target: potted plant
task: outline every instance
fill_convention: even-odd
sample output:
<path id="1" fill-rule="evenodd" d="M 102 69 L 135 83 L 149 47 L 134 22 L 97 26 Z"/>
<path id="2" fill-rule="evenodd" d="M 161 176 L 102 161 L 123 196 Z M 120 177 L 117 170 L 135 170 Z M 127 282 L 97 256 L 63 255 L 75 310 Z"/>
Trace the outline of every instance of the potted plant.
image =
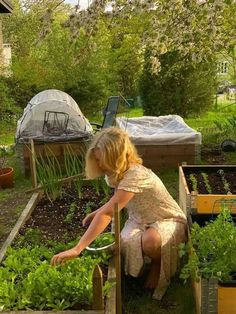
<path id="1" fill-rule="evenodd" d="M 2 145 L 0 147 L 0 188 L 9 188 L 13 187 L 13 168 L 11 167 L 7 167 L 7 163 L 8 157 L 12 156 L 14 152 L 12 148 L 12 146 L 8 146 Z"/>
<path id="2" fill-rule="evenodd" d="M 186 279 L 192 276 L 197 308 L 197 313 L 219 313 L 232 313 L 226 309 L 235 308 L 236 302 L 232 295 L 236 295 L 236 228 L 229 209 L 225 207 L 217 217 L 213 220 L 203 222 L 202 215 L 194 216 L 189 220 L 197 219 L 198 223 L 194 222 L 191 227 L 189 240 L 187 244 L 181 244 L 180 251 L 180 255 L 187 255 L 187 261 L 181 272 L 181 278 Z M 208 308 L 210 303 L 212 309 Z"/>

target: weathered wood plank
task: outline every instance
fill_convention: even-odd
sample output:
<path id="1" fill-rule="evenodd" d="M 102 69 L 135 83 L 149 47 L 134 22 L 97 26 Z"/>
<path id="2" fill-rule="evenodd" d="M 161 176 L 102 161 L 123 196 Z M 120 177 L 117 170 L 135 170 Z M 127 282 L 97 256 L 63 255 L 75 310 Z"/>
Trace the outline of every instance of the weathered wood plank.
<path id="1" fill-rule="evenodd" d="M 96 310 L 102 310 L 104 309 L 104 305 L 103 288 L 103 277 L 102 272 L 98 264 L 95 267 L 93 274 L 93 309 Z"/>
<path id="2" fill-rule="evenodd" d="M 37 186 L 37 174 L 36 163 L 35 154 L 34 141 L 32 138 L 30 141 L 30 164 L 31 174 L 32 184 L 33 188 L 36 188 Z"/>
<path id="3" fill-rule="evenodd" d="M 3 259 L 8 247 L 10 246 L 18 233 L 20 229 L 28 218 L 35 207 L 40 197 L 40 193 L 34 193 L 30 199 L 28 203 L 22 213 L 7 239 L 4 243 L 0 251 L 0 264 Z"/>
<path id="4" fill-rule="evenodd" d="M 115 260 L 116 280 L 116 312 L 117 314 L 121 314 L 122 312 L 122 305 L 121 286 L 121 261 L 120 242 L 120 214 L 117 202 L 115 205 L 114 212 L 115 235 Z"/>
<path id="5" fill-rule="evenodd" d="M 105 314 L 116 314 L 116 278 L 115 261 L 115 257 L 112 257 L 110 261 L 109 267 L 108 270 L 108 280 L 111 285 L 111 290 L 110 288 L 109 294 L 106 298 L 106 301 Z"/>
<path id="6" fill-rule="evenodd" d="M 104 314 L 104 310 L 80 310 L 56 311 L 36 311 L 29 310 L 25 311 L 15 311 L 1 312 L 1 314 L 53 314 L 51 313 L 56 314 Z"/>

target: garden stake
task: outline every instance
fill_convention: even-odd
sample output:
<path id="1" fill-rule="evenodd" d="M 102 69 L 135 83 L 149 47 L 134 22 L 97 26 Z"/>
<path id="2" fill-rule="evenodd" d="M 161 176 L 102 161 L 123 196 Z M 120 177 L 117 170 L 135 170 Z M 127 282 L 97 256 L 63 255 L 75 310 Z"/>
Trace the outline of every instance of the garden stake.
<path id="1" fill-rule="evenodd" d="M 93 276 L 93 309 L 96 310 L 103 310 L 104 308 L 103 288 L 103 279 L 102 272 L 98 264 L 97 264 L 94 269 Z"/>
<path id="2" fill-rule="evenodd" d="M 33 139 L 30 139 L 30 147 L 31 145 L 30 154 L 30 162 L 31 174 L 32 184 L 33 188 L 36 188 L 37 186 L 37 174 L 36 169 L 35 152 L 34 143 Z"/>
<path id="3" fill-rule="evenodd" d="M 118 207 L 118 203 L 115 203 L 114 210 L 114 215 L 115 235 L 115 259 L 116 279 L 116 314 L 122 314 L 121 291 L 121 266 L 120 247 L 120 215 Z"/>

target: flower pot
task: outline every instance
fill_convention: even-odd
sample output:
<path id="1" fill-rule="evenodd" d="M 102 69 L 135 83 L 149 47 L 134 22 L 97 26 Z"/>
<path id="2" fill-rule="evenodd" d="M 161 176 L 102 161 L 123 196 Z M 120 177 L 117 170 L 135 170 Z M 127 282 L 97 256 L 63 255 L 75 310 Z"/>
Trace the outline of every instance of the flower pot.
<path id="1" fill-rule="evenodd" d="M 13 168 L 9 167 L 5 168 L 1 168 L 0 171 L 0 188 L 12 188 L 13 186 Z"/>

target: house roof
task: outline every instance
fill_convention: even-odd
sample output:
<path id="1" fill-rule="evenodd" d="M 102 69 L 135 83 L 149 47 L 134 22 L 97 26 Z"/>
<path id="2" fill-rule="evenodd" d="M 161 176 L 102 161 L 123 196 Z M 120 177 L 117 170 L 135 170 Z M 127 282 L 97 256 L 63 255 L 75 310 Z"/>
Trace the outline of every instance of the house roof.
<path id="1" fill-rule="evenodd" d="M 13 9 L 12 4 L 10 0 L 0 0 L 0 13 L 11 13 Z"/>

